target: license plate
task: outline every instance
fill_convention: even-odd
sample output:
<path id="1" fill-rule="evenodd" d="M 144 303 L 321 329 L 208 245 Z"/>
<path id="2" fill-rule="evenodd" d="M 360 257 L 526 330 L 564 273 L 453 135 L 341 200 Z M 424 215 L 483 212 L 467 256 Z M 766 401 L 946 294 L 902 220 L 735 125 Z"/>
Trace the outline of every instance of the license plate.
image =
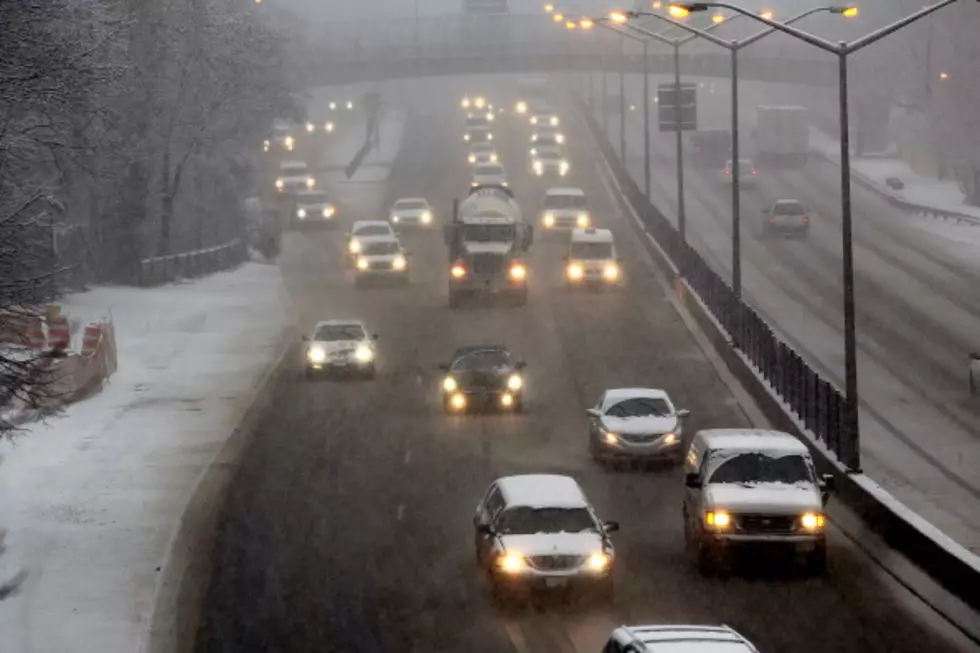
<path id="1" fill-rule="evenodd" d="M 547 578 L 545 581 L 545 585 L 550 588 L 563 587 L 567 586 L 567 578 Z"/>

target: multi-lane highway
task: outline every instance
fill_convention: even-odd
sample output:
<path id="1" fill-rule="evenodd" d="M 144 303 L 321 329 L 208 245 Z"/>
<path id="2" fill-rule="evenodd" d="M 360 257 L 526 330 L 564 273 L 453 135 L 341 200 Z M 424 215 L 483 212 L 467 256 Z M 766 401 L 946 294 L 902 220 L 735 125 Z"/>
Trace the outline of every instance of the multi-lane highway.
<path id="1" fill-rule="evenodd" d="M 345 266 L 343 231 L 287 235 L 281 265 L 302 331 L 319 319 L 355 316 L 380 334 L 379 375 L 366 382 L 305 382 L 300 360 L 292 361 L 297 373 L 283 381 L 234 482 L 225 511 L 198 650 L 209 653 L 332 651 L 598 651 L 612 628 L 622 623 L 728 623 L 753 640 L 762 652 L 955 651 L 970 648 L 835 529 L 830 531 L 830 570 L 825 578 L 806 578 L 760 563 L 723 578 L 703 579 L 685 556 L 680 511 L 683 482 L 679 469 L 609 470 L 596 466 L 588 456 L 586 409 L 606 387 L 637 385 L 664 386 L 679 406 L 692 410 L 691 428 L 748 425 L 751 411 L 741 409 L 665 297 L 627 221 L 618 213 L 593 144 L 563 105 L 572 171 L 568 182 L 585 188 L 599 225 L 612 228 L 626 261 L 628 285 L 621 293 L 571 294 L 560 287 L 562 244 L 537 239 L 530 256 L 531 290 L 527 306 L 447 308 L 447 253 L 438 229 L 404 237 L 413 259 L 412 283 L 406 288 L 356 289 Z M 500 475 L 535 471 L 568 472 L 580 481 L 604 518 L 620 520 L 616 601 L 612 607 L 547 604 L 507 613 L 494 608 L 473 560 L 471 517 L 486 484 Z M 466 91 L 507 98 L 514 81 L 486 78 L 402 83 L 381 90 L 387 100 L 408 112 L 403 144 L 388 180 L 344 193 L 343 220 L 382 218 L 398 196 L 426 196 L 442 220 L 470 184 L 458 100 Z M 448 417 L 438 403 L 438 365 L 459 345 L 503 343 L 528 362 L 529 410 L 521 415 Z M 519 202 L 533 216 L 547 186 L 528 174 L 528 126 L 514 116 L 503 115 L 494 138 Z"/>
<path id="2" fill-rule="evenodd" d="M 980 442 L 980 404 L 970 399 L 966 383 L 967 353 L 980 347 L 980 264 L 966 250 L 923 226 L 925 218 L 903 214 L 872 193 L 852 183 L 854 222 L 858 341 L 864 471 L 967 548 L 980 551 L 980 528 L 975 517 L 980 506 L 980 472 L 974 462 Z M 742 247 L 744 292 L 749 302 L 825 376 L 843 388 L 843 363 L 840 202 L 839 167 L 815 154 L 803 170 L 760 169 L 757 188 L 742 190 Z M 723 181 L 720 169 L 697 167 L 688 152 L 685 169 L 687 215 L 691 241 L 720 273 L 731 278 L 731 187 Z M 819 98 L 814 88 L 741 83 L 742 156 L 753 157 L 755 106 L 763 102 L 808 105 Z M 800 199 L 811 209 L 811 234 L 807 240 L 763 238 L 761 231 L 762 209 L 777 199 Z M 673 134 L 652 134 L 652 200 L 673 219 L 676 208 L 676 163 Z M 713 80 L 695 79 L 699 87 L 699 120 L 705 129 L 725 129 L 731 119 L 729 86 Z M 627 77 L 626 102 L 638 108 L 627 116 L 628 158 L 635 179 L 643 179 L 641 80 Z M 613 110 L 608 122 L 611 141 L 618 146 L 618 111 Z M 610 75 L 606 88 L 618 94 L 618 76 Z"/>

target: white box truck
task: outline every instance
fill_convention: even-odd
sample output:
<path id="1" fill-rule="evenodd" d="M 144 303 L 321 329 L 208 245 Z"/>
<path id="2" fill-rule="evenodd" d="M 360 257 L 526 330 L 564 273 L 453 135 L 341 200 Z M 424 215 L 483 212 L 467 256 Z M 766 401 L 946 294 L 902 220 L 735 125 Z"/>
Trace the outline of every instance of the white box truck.
<path id="1" fill-rule="evenodd" d="M 783 167 L 787 166 L 804 167 L 809 155 L 809 122 L 808 109 L 801 106 L 758 105 L 757 110 L 756 137 L 757 162 L 761 165 L 771 164 Z"/>

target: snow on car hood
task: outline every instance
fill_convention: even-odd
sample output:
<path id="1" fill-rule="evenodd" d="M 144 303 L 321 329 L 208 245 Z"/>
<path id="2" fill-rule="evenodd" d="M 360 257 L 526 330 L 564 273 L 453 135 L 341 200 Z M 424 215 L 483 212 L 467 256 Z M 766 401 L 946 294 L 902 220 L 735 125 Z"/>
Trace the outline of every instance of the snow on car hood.
<path id="1" fill-rule="evenodd" d="M 653 416 L 616 417 L 607 415 L 602 418 L 603 427 L 615 433 L 638 434 L 647 434 L 664 433 L 675 431 L 678 421 L 676 416 L 661 417 Z"/>
<path id="2" fill-rule="evenodd" d="M 351 353 L 360 345 L 368 343 L 366 341 L 356 340 L 347 340 L 341 341 L 317 341 L 311 344 L 311 347 L 320 347 L 328 354 L 339 352 L 345 352 L 350 351 Z"/>
<path id="3" fill-rule="evenodd" d="M 581 532 L 579 533 L 539 533 L 531 535 L 503 535 L 500 539 L 504 549 L 509 553 L 515 553 L 527 556 L 560 554 L 561 555 L 586 555 L 603 551 L 602 538 L 596 532 Z"/>
<path id="4" fill-rule="evenodd" d="M 724 483 L 710 484 L 706 486 L 704 495 L 706 507 L 723 509 L 735 512 L 761 512 L 777 514 L 793 514 L 809 511 L 822 511 L 822 500 L 820 492 L 813 484 L 757 483 L 735 484 Z"/>
<path id="5" fill-rule="evenodd" d="M 467 252 L 474 254 L 482 253 L 503 254 L 510 252 L 513 246 L 513 242 L 464 242 L 464 246 Z"/>

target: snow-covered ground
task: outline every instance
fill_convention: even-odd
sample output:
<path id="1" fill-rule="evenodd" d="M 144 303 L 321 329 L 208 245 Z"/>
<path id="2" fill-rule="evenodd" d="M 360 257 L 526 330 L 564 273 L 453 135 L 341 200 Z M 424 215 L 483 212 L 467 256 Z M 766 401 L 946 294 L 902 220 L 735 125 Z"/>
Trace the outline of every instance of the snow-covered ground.
<path id="1" fill-rule="evenodd" d="M 1 650 L 11 653 L 51 653 L 87 651 L 130 653 L 138 649 L 152 611 L 157 579 L 169 544 L 195 483 L 229 436 L 253 389 L 279 354 L 291 313 L 277 265 L 246 264 L 241 268 L 190 283 L 152 289 L 100 288 L 64 299 L 64 313 L 84 321 L 110 314 L 115 322 L 120 368 L 99 395 L 69 407 L 64 414 L 28 428 L 14 443 L 0 443 L 0 471 L 0 526 L 8 528 L 8 551 L 0 557 L 0 582 L 20 568 L 29 573 L 20 593 L 0 603 Z"/>
<path id="2" fill-rule="evenodd" d="M 899 199 L 929 207 L 956 212 L 975 217 L 980 221 L 980 207 L 971 206 L 964 203 L 965 197 L 957 182 L 952 180 L 940 180 L 915 173 L 907 162 L 899 158 L 859 157 L 852 156 L 851 161 L 852 175 L 859 176 L 877 186 L 883 191 Z M 836 163 L 840 162 L 840 143 L 815 129 L 811 129 L 810 143 L 813 150 Z M 905 186 L 903 190 L 894 190 L 885 185 L 888 177 L 896 177 L 902 180 Z"/>

